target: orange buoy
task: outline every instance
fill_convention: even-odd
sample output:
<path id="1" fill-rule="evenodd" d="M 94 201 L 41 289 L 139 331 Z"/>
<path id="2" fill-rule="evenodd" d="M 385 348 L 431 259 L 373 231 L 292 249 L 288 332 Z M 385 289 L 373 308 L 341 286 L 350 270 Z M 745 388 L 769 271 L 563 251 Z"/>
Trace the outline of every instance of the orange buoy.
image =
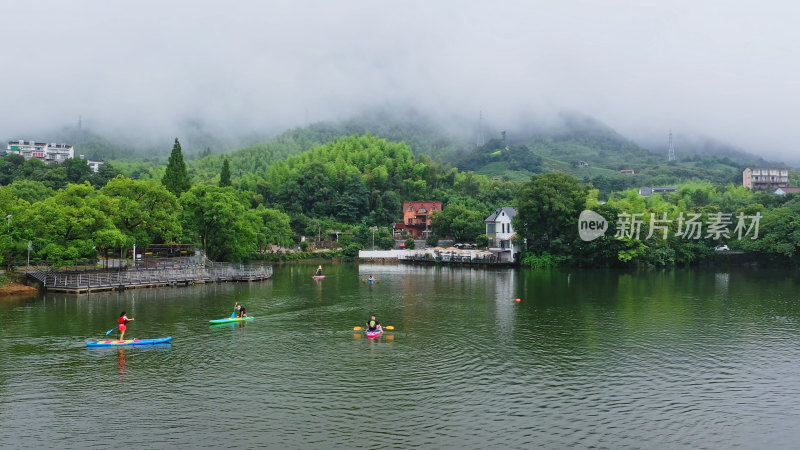
<path id="1" fill-rule="evenodd" d="M 518 298 L 514 301 L 519 302 L 521 302 L 521 300 L 522 299 Z"/>

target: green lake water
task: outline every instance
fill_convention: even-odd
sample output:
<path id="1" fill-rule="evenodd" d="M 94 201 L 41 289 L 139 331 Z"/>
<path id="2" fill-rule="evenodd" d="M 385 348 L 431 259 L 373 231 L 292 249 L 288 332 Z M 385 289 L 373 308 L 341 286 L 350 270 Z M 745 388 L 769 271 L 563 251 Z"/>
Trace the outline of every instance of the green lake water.
<path id="1" fill-rule="evenodd" d="M 217 284 L 82 295 L 46 294 L 25 300 L 0 300 L 0 448 L 221 448 L 587 448 L 796 448 L 800 439 L 800 278 L 796 272 L 721 269 L 632 272 L 601 270 L 534 271 L 392 265 L 326 265 L 326 279 L 312 281 L 315 265 L 275 265 L 274 277 L 266 282 Z M 126 337 L 173 337 L 172 344 L 147 347 L 87 349 L 84 342 L 104 337 L 123 309 L 132 318 Z M 372 341 L 354 330 L 373 313 L 396 330 Z M 229 316 L 237 299 L 256 320 L 241 324 L 209 325 L 207 320 Z M 362 281 L 371 273 L 380 279 L 375 284 Z"/>

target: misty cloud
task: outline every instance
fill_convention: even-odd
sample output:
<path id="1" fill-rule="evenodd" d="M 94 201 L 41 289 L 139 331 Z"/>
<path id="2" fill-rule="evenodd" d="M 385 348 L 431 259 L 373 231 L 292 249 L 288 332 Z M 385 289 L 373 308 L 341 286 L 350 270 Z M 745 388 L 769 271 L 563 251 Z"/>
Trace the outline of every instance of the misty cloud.
<path id="1" fill-rule="evenodd" d="M 43 131 L 76 123 L 79 116 L 96 128 L 152 137 L 175 135 L 186 120 L 200 121 L 216 132 L 231 134 L 276 131 L 313 121 L 347 117 L 370 106 L 407 103 L 441 117 L 460 117 L 474 124 L 479 111 L 495 126 L 516 125 L 523 117 L 546 122 L 565 110 L 590 114 L 631 138 L 650 141 L 669 132 L 708 135 L 763 156 L 778 158 L 793 155 L 793 135 L 800 95 L 797 78 L 799 29 L 794 25 L 800 6 L 786 2 L 631 1 L 411 2 L 337 1 L 333 2 L 91 1 L 35 1 L 14 3 L 4 8 L 5 43 L 0 47 L 4 70 L 0 74 L 0 137 L 34 139 Z"/>

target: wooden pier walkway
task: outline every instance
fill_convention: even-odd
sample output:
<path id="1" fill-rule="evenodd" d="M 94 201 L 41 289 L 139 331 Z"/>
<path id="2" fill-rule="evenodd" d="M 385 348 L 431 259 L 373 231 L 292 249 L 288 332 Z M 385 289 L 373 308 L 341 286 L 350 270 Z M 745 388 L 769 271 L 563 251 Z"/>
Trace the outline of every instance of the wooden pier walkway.
<path id="1" fill-rule="evenodd" d="M 28 277 L 35 279 L 45 291 L 77 294 L 104 291 L 151 287 L 180 286 L 212 282 L 257 281 L 271 278 L 273 272 L 271 266 L 207 262 L 203 264 L 198 264 L 169 267 L 162 265 L 114 270 L 64 271 L 48 270 L 38 270 L 27 273 Z"/>

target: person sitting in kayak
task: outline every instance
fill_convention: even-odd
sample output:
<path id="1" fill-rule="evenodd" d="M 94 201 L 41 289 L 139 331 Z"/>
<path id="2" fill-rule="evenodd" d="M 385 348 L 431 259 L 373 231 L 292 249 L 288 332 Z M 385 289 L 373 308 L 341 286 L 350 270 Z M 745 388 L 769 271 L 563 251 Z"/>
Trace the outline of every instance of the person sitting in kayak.
<path id="1" fill-rule="evenodd" d="M 375 280 L 374 276 L 372 275 L 371 274 L 368 278 L 369 283 L 370 282 L 374 282 Z"/>
<path id="2" fill-rule="evenodd" d="M 366 322 L 366 326 L 367 330 L 372 332 L 376 331 L 380 331 L 383 329 L 382 328 L 378 320 L 377 320 L 375 315 L 372 315 L 370 320 Z"/>
<path id="3" fill-rule="evenodd" d="M 126 313 L 127 312 L 123 311 L 120 316 L 118 320 L 118 328 L 120 332 L 119 340 L 122 341 L 124 340 L 124 335 L 127 327 L 126 326 L 127 322 L 135 320 L 136 319 L 131 318 L 127 318 Z"/>
<path id="4" fill-rule="evenodd" d="M 322 266 L 320 265 L 319 265 L 317 270 L 316 271 L 316 276 L 323 276 Z"/>

